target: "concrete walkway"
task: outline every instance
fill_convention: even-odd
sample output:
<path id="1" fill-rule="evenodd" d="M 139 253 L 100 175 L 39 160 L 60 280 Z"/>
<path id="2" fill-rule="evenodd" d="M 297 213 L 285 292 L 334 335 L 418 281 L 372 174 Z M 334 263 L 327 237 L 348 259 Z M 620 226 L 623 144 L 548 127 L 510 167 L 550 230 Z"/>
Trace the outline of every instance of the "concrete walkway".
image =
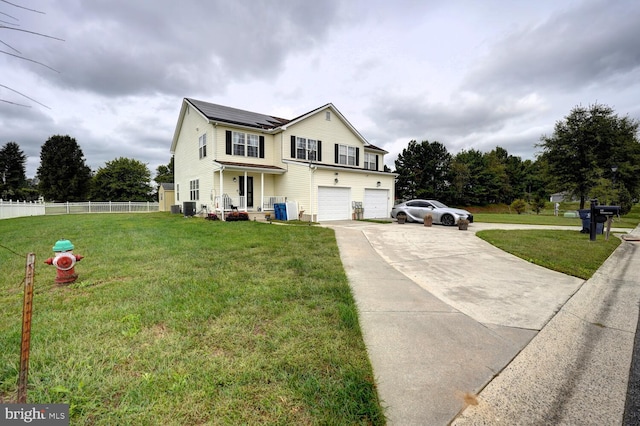
<path id="1" fill-rule="evenodd" d="M 546 377 L 549 366 L 541 354 L 569 346 L 581 333 L 570 324 L 557 329 L 554 342 L 531 354 L 532 359 L 519 369 L 515 367 L 527 350 L 540 340 L 538 330 L 549 328 L 560 315 L 555 315 L 565 304 L 583 285 L 583 281 L 541 268 L 499 250 L 476 237 L 474 231 L 490 227 L 522 228 L 527 226 L 472 224 L 467 232 L 441 226 L 425 227 L 420 224 L 386 225 L 349 221 L 323 224 L 335 229 L 342 260 L 358 305 L 363 333 L 389 423 L 393 425 L 446 425 L 455 420 L 456 424 L 536 424 L 541 419 L 559 420 L 557 416 L 524 414 L 539 408 L 514 397 L 519 402 L 511 412 L 502 405 L 512 383 L 501 380 L 513 365 L 513 377 L 523 377 L 523 370 L 538 370 L 541 377 Z M 633 344 L 633 334 L 626 325 L 621 325 L 623 333 L 631 334 L 631 346 L 621 345 L 621 352 L 630 356 Z M 625 320 L 635 325 L 638 301 L 635 297 L 635 314 L 625 312 Z M 571 302 L 584 308 L 584 301 Z M 559 411 L 566 411 L 567 405 L 562 405 Z M 627 358 L 626 371 L 628 375 L 629 363 Z M 591 304 L 601 306 L 595 299 Z M 625 291 L 625 297 L 634 296 Z"/>

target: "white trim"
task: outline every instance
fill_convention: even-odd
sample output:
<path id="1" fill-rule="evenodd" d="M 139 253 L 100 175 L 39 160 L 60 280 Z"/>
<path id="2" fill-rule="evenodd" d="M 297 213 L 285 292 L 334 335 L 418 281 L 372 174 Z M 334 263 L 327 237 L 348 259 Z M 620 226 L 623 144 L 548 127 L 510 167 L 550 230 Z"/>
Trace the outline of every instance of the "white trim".
<path id="1" fill-rule="evenodd" d="M 362 168 L 352 167 L 345 165 L 332 165 L 321 163 L 315 163 L 314 161 L 313 166 L 320 169 L 335 170 L 345 172 L 349 172 L 369 174 L 378 174 L 386 176 L 393 176 L 394 178 L 400 175 L 396 173 L 387 172 L 379 170 L 370 170 Z M 282 162 L 286 164 L 291 164 L 308 167 L 309 163 L 305 161 L 296 160 L 292 159 L 283 159 Z"/>

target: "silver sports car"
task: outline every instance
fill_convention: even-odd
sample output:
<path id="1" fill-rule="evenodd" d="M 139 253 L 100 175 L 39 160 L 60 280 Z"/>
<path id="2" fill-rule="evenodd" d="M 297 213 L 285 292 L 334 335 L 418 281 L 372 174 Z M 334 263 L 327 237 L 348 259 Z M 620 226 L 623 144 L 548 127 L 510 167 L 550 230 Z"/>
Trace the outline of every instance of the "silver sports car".
<path id="1" fill-rule="evenodd" d="M 391 211 L 391 217 L 396 218 L 398 213 L 403 212 L 406 214 L 408 222 L 424 222 L 425 215 L 431 215 L 434 223 L 438 223 L 447 226 L 452 226 L 458 223 L 459 219 L 466 219 L 473 223 L 473 215 L 468 211 L 461 209 L 451 208 L 440 202 L 435 200 L 427 200 L 415 199 L 398 204 L 393 207 Z"/>

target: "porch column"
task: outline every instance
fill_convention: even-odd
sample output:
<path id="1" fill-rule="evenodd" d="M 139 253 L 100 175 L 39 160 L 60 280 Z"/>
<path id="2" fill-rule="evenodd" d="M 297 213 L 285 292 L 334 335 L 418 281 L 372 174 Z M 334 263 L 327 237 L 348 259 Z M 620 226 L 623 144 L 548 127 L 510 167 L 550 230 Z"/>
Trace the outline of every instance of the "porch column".
<path id="1" fill-rule="evenodd" d="M 244 199 L 245 197 L 244 204 L 244 211 L 246 212 L 248 211 L 247 206 L 248 208 L 248 181 L 247 176 L 248 174 L 246 170 L 244 172 Z"/>
<path id="2" fill-rule="evenodd" d="M 261 188 L 260 207 L 260 211 L 263 211 L 264 209 L 264 172 L 262 172 L 261 175 Z"/>
<path id="3" fill-rule="evenodd" d="M 225 209 L 224 203 L 225 201 L 223 197 L 224 192 L 223 183 L 223 170 L 221 167 L 219 171 L 220 177 L 220 187 L 219 200 L 219 204 L 221 211 L 221 216 L 220 220 L 225 221 L 224 209 Z"/>

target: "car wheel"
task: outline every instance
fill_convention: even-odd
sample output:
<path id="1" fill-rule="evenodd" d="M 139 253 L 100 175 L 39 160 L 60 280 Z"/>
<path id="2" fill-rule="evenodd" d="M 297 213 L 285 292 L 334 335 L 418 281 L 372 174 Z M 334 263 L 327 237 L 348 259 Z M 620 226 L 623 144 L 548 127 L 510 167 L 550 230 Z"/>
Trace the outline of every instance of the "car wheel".
<path id="1" fill-rule="evenodd" d="M 445 226 L 452 226 L 456 223 L 452 215 L 446 214 L 441 217 L 441 224 Z"/>

